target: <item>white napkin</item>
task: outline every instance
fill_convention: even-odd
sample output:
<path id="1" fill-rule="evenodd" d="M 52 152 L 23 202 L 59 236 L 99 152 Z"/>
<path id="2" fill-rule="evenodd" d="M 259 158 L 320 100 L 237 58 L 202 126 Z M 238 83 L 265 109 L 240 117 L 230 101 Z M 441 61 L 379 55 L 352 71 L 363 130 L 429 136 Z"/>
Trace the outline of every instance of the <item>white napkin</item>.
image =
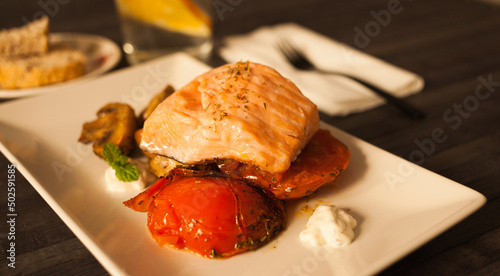
<path id="1" fill-rule="evenodd" d="M 369 109 L 383 104 L 384 100 L 363 86 L 347 78 L 333 74 L 327 75 L 311 71 L 301 71 L 292 67 L 278 50 L 276 45 L 280 39 L 288 40 L 305 54 L 318 67 L 323 69 L 341 72 L 355 76 L 382 88 L 398 97 L 402 97 L 421 91 L 424 85 L 422 77 L 350 47 L 346 45 L 293 23 L 287 23 L 278 25 L 262 27 L 246 35 L 231 36 L 225 39 L 224 46 L 220 51 L 221 56 L 228 62 L 244 61 L 248 60 L 270 66 L 295 83 L 303 93 L 315 103 L 322 112 L 331 115 L 344 115 Z"/>

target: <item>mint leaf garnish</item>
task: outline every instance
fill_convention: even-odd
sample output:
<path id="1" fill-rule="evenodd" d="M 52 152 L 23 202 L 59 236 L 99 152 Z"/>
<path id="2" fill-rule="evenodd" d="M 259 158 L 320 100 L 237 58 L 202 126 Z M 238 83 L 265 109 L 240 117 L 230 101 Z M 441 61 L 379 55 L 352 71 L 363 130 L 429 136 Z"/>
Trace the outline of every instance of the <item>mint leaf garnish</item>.
<path id="1" fill-rule="evenodd" d="M 137 167 L 128 161 L 128 157 L 122 154 L 122 153 L 118 146 L 113 143 L 106 143 L 103 147 L 103 155 L 108 164 L 115 170 L 115 174 L 118 180 L 122 181 L 127 182 L 135 181 L 139 179 L 139 171 Z"/>
<path id="2" fill-rule="evenodd" d="M 115 174 L 118 179 L 125 182 L 129 182 L 138 180 L 139 176 L 139 171 L 136 166 L 129 162 L 124 165 L 120 167 L 122 169 L 118 169 L 114 168 L 116 172 Z"/>
<path id="3" fill-rule="evenodd" d="M 122 160 L 123 160 L 121 151 L 118 146 L 113 143 L 106 143 L 103 147 L 103 156 L 110 166 L 112 166 L 117 163 L 119 164 L 123 162 Z"/>

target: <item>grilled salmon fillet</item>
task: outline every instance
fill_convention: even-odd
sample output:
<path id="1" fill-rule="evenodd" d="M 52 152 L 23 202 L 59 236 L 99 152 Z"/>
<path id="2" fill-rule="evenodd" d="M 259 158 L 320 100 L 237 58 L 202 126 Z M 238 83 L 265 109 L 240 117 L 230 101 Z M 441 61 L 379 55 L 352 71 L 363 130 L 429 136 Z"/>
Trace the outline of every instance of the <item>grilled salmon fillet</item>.
<path id="1" fill-rule="evenodd" d="M 291 81 L 282 76 L 275 70 L 264 65 L 250 62 L 238 62 L 216 68 L 199 76 L 164 100 L 145 121 L 140 147 L 148 152 L 169 157 L 186 164 L 195 164 L 220 159 L 231 159 L 254 165 L 267 172 L 276 173 L 286 171 L 319 128 L 319 116 L 317 108 Z"/>

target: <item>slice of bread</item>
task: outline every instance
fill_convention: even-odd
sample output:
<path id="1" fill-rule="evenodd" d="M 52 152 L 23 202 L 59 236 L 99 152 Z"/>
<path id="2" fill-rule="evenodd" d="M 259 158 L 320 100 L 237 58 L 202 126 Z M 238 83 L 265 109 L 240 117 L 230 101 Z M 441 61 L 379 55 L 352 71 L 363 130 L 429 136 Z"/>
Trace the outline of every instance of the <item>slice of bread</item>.
<path id="1" fill-rule="evenodd" d="M 48 51 L 49 18 L 45 16 L 22 27 L 5 30 L 0 31 L 0 56 L 4 57 L 7 56 L 25 56 L 37 54 L 42 54 Z"/>
<path id="2" fill-rule="evenodd" d="M 45 55 L 36 55 L 25 57 L 0 57 L 0 87 L 4 89 L 12 89 L 36 87 L 56 83 L 73 79 L 83 75 L 85 71 L 86 57 L 81 51 L 73 49 L 65 45 L 54 45 Z"/>

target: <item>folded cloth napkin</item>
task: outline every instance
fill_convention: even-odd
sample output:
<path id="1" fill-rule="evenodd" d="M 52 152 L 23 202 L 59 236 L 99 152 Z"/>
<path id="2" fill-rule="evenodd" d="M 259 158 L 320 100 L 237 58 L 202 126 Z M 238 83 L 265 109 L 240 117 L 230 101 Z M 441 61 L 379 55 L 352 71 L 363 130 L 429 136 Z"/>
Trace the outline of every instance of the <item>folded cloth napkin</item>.
<path id="1" fill-rule="evenodd" d="M 262 27 L 246 35 L 240 35 L 228 37 L 224 40 L 224 46 L 220 51 L 220 55 L 228 62 L 244 61 L 248 60 L 270 66 L 295 83 L 303 93 L 315 103 L 321 111 L 329 115 L 345 115 L 366 110 L 383 104 L 384 100 L 365 87 L 350 79 L 334 74 L 323 74 L 312 71 L 301 71 L 294 68 L 290 65 L 279 51 L 276 46 L 280 40 L 288 40 L 299 49 L 319 68 L 329 71 L 339 72 L 358 77 L 391 93 L 399 98 L 421 91 L 424 85 L 423 79 L 418 75 L 393 65 L 293 23 L 286 23 L 278 25 Z"/>

